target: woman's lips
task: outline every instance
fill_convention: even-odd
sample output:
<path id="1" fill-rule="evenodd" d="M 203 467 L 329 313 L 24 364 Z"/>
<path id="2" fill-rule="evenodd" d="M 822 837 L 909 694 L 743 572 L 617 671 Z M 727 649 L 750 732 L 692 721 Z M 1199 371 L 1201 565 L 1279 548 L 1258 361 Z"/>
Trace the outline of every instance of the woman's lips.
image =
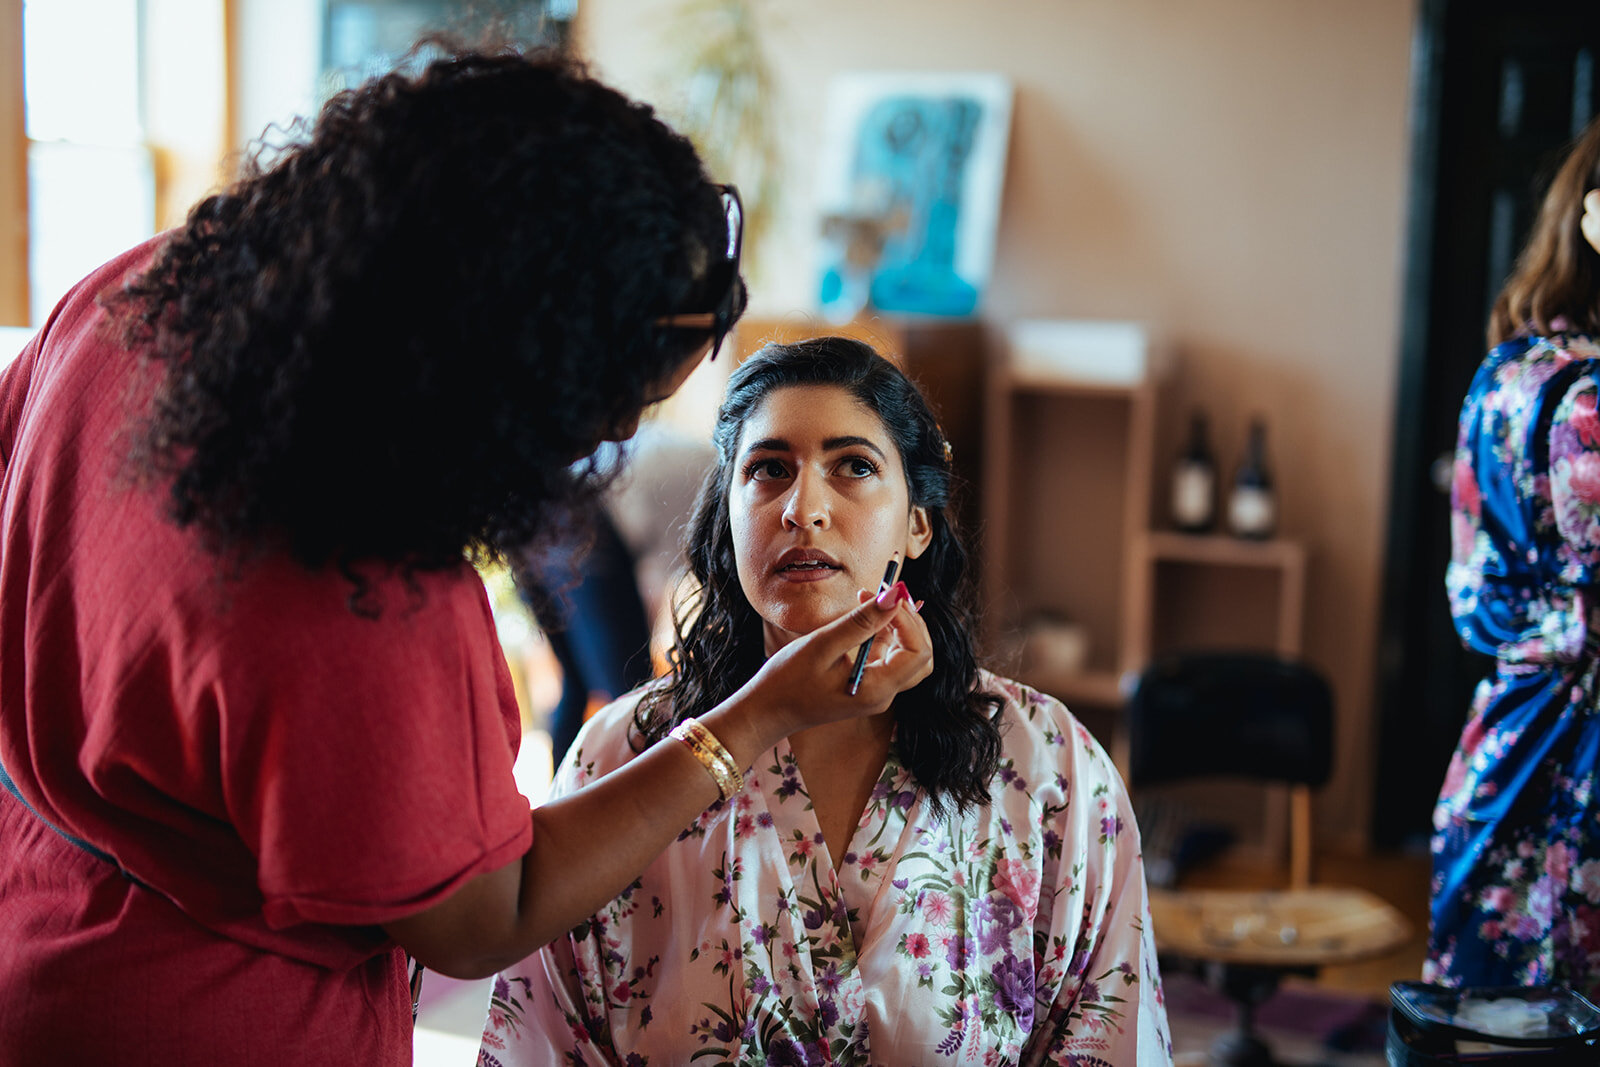
<path id="1" fill-rule="evenodd" d="M 801 561 L 782 565 L 777 568 L 777 576 L 783 580 L 793 582 L 814 582 L 826 580 L 841 572 L 841 568 L 835 565 L 819 561 Z"/>
<path id="2" fill-rule="evenodd" d="M 797 582 L 813 582 L 825 580 L 842 571 L 841 567 L 832 557 L 821 551 L 810 549 L 790 549 L 779 557 L 775 572 L 783 580 Z"/>

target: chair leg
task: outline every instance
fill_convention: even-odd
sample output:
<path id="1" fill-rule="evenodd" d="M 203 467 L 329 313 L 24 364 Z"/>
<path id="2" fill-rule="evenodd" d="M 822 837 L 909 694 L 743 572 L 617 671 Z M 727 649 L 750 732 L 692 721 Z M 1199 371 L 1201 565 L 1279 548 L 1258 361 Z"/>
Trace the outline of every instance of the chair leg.
<path id="1" fill-rule="evenodd" d="M 1216 1067 L 1276 1067 L 1270 1048 L 1255 1032 L 1255 1014 L 1258 1007 L 1278 989 L 1281 973 L 1273 970 L 1211 963 L 1206 966 L 1208 983 L 1225 994 L 1235 1006 L 1236 1029 L 1217 1037 L 1210 1050 L 1210 1062 Z"/>
<path id="2" fill-rule="evenodd" d="M 1269 1047 L 1254 1032 L 1254 1004 L 1240 1003 L 1236 1005 L 1236 1029 L 1220 1036 L 1214 1042 L 1210 1051 L 1210 1063 L 1218 1067 L 1274 1067 L 1275 1063 Z"/>

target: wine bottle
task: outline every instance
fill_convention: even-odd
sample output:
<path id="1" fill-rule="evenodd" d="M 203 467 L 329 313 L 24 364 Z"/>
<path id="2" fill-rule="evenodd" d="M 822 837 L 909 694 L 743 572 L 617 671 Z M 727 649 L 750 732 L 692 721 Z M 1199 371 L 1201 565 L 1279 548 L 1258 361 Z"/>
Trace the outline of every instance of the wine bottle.
<path id="1" fill-rule="evenodd" d="M 1170 505 L 1174 525 L 1179 531 L 1190 533 L 1204 533 L 1214 525 L 1217 472 L 1215 462 L 1207 440 L 1207 423 L 1204 413 L 1196 412 L 1192 415 L 1188 445 L 1173 466 Z"/>
<path id="2" fill-rule="evenodd" d="M 1260 418 L 1251 421 L 1246 450 L 1235 474 L 1230 497 L 1228 517 L 1231 531 L 1238 537 L 1252 539 L 1269 539 L 1275 531 L 1277 516 L 1276 496 L 1266 461 L 1266 426 Z"/>

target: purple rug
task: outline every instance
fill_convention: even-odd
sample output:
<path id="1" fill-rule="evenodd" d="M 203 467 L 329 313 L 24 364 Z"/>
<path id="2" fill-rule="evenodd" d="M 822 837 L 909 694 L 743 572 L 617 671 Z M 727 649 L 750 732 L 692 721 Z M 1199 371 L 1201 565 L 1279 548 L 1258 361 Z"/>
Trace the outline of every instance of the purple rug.
<path id="1" fill-rule="evenodd" d="M 1382 1056 L 1387 1028 L 1388 1001 L 1331 991 L 1291 986 L 1280 989 L 1256 1011 L 1256 1027 L 1270 1044 L 1282 1039 L 1298 1047 L 1326 1052 L 1330 1058 Z M 1225 996 L 1208 988 L 1197 976 L 1181 973 L 1163 975 L 1166 1003 L 1176 1046 L 1206 1046 L 1215 1034 L 1231 1028 L 1236 1009 Z"/>

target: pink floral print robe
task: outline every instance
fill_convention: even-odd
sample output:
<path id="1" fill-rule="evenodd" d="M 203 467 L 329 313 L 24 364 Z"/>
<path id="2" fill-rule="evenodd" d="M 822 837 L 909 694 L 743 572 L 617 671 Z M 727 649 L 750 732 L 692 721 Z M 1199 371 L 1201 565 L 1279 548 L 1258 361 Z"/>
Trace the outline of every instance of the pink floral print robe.
<path id="1" fill-rule="evenodd" d="M 1149 920 L 1139 839 L 1124 786 L 1103 750 L 1059 701 L 987 674 L 981 684 L 1004 696 L 1001 760 L 987 805 L 952 818 L 939 818 L 892 752 L 836 875 L 790 746 L 782 742 L 752 769 L 740 794 L 707 810 L 632 886 L 583 924 L 496 980 L 479 1067 L 558 1064 L 981 1065 L 1024 1064 L 1170 1064 L 1170 1043 Z M 552 796 L 564 795 L 627 761 L 635 694 L 610 705 L 589 722 L 557 777 Z"/>

